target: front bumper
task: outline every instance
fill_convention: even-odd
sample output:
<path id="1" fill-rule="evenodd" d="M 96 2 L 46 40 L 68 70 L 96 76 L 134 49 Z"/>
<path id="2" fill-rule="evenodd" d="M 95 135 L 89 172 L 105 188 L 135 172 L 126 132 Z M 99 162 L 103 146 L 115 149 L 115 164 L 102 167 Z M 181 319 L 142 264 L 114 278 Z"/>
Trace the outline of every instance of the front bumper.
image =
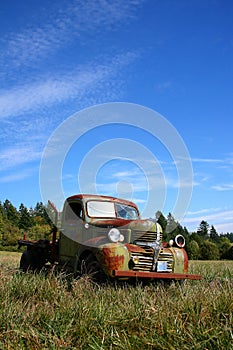
<path id="1" fill-rule="evenodd" d="M 189 274 L 171 273 L 151 272 L 147 272 L 127 270 L 123 271 L 124 270 L 115 270 L 113 271 L 113 275 L 114 277 L 123 278 L 136 278 L 161 279 L 183 280 L 185 279 L 194 280 L 201 280 L 201 275 L 195 274 Z"/>

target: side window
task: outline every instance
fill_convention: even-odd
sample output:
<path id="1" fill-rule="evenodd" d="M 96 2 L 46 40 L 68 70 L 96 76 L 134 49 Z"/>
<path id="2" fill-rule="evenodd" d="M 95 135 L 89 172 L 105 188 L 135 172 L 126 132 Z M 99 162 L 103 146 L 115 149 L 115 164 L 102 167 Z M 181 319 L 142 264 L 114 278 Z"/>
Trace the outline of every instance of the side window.
<path id="1" fill-rule="evenodd" d="M 70 202 L 69 204 L 68 202 L 65 211 L 65 221 L 68 222 L 72 221 L 76 221 L 79 219 L 83 219 L 83 208 L 82 203 L 78 202 Z"/>

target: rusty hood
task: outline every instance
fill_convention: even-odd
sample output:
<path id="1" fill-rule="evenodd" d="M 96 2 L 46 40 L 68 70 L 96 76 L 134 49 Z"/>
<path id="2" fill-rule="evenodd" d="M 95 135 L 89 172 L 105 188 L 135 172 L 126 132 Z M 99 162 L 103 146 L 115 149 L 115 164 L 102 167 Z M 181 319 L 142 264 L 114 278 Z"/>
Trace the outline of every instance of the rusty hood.
<path id="1" fill-rule="evenodd" d="M 128 220 L 119 218 L 113 219 L 96 219 L 96 218 L 90 220 L 89 224 L 94 226 L 101 227 L 109 228 L 116 227 L 127 229 L 130 229 L 134 231 L 148 232 L 149 231 L 156 232 L 157 228 L 155 222 L 152 221 L 148 219 L 141 220 L 143 219 L 137 220 Z"/>

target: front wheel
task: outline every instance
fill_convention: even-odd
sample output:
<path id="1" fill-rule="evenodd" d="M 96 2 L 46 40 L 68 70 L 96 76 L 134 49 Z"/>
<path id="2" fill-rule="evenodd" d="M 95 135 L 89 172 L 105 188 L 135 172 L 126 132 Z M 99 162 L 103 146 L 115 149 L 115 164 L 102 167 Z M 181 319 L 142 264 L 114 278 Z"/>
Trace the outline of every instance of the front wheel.
<path id="1" fill-rule="evenodd" d="M 107 277 L 105 273 L 103 271 L 100 265 L 100 264 L 96 258 L 93 254 L 89 254 L 86 258 L 82 260 L 83 272 L 87 275 L 94 281 L 98 283 L 103 283 L 107 281 Z"/>

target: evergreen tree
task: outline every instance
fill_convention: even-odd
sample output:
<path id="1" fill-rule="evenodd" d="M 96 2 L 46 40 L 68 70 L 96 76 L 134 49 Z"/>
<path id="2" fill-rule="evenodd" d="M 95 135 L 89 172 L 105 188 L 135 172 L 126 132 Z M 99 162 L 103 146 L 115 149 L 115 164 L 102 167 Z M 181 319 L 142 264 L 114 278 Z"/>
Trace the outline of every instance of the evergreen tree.
<path id="1" fill-rule="evenodd" d="M 189 234 L 186 228 L 183 228 L 181 224 L 177 221 L 175 221 L 175 220 L 171 213 L 169 213 L 167 217 L 167 228 L 166 226 L 167 235 L 166 240 L 173 239 L 176 237 L 174 236 L 180 235 L 184 236 L 187 245 L 188 241 L 189 243 L 190 238 Z"/>
<path id="2" fill-rule="evenodd" d="M 191 236 L 190 237 L 190 241 L 194 240 L 194 241 L 198 243 L 199 246 L 201 246 L 201 245 L 203 241 L 203 240 L 200 235 L 196 232 L 192 232 Z"/>
<path id="3" fill-rule="evenodd" d="M 2 217 L 3 219 L 4 217 L 4 209 L 2 204 L 0 200 L 0 214 Z"/>
<path id="4" fill-rule="evenodd" d="M 188 245 L 190 241 L 190 235 L 186 227 L 183 227 L 179 224 L 178 223 L 177 230 L 178 234 L 179 234 L 183 235 L 185 239 L 186 245 Z"/>
<path id="5" fill-rule="evenodd" d="M 51 226 L 52 228 L 52 223 L 51 219 L 50 219 L 45 206 L 44 206 L 42 202 L 37 202 L 36 206 L 34 210 L 34 215 L 36 219 L 36 221 L 38 221 L 37 218 L 39 217 L 43 218 L 42 219 L 43 224 L 47 224 Z"/>
<path id="6" fill-rule="evenodd" d="M 174 234 L 174 230 L 175 231 L 177 227 L 177 223 L 171 213 L 169 213 L 167 217 L 167 222 L 166 231 L 169 235 Z"/>
<path id="7" fill-rule="evenodd" d="M 207 239 L 208 237 L 209 224 L 206 221 L 202 220 L 199 227 L 197 231 L 197 234 L 203 239 Z"/>
<path id="8" fill-rule="evenodd" d="M 1 235 L 3 235 L 3 233 L 4 223 L 2 214 L 0 211 L 0 241 L 2 240 L 2 236 Z"/>
<path id="9" fill-rule="evenodd" d="M 229 232 L 225 234 L 221 234 L 221 237 L 225 237 L 229 239 L 232 244 L 233 242 L 233 233 L 231 232 L 230 234 Z"/>
<path id="10" fill-rule="evenodd" d="M 19 220 L 19 214 L 17 210 L 8 199 L 6 199 L 3 204 L 4 213 L 4 217 L 7 218 L 8 221 L 15 226 L 18 226 Z"/>
<path id="11" fill-rule="evenodd" d="M 157 211 L 155 215 L 158 223 L 161 225 L 163 232 L 167 231 L 166 230 L 167 225 L 167 221 L 165 217 L 164 216 L 161 211 Z"/>
<path id="12" fill-rule="evenodd" d="M 216 230 L 213 225 L 212 225 L 210 229 L 210 235 L 209 235 L 212 242 L 217 243 L 219 242 L 220 238 Z"/>
<path id="13" fill-rule="evenodd" d="M 21 203 L 20 208 L 19 206 L 19 211 L 20 217 L 18 226 L 20 229 L 27 230 L 35 224 L 34 220 L 27 208 Z"/>

